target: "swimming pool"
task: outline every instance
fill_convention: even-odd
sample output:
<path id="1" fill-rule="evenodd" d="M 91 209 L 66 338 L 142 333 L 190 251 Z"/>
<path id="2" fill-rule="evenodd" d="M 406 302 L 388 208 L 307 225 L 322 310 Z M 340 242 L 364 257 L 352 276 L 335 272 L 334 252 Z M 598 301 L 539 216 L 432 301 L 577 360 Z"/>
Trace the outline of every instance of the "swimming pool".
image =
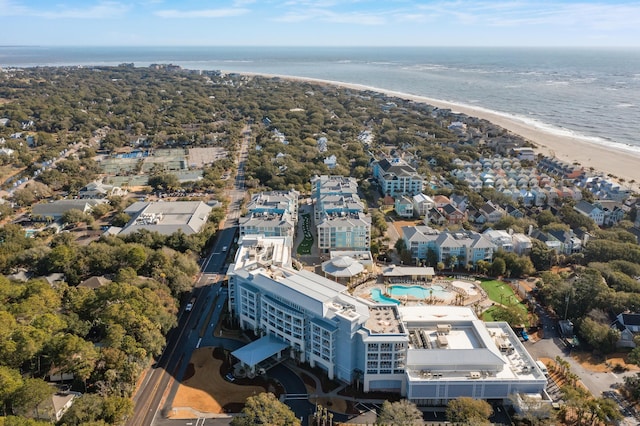
<path id="1" fill-rule="evenodd" d="M 401 302 L 395 299 L 387 297 L 383 295 L 381 290 L 377 288 L 375 288 L 371 290 L 371 297 L 375 302 L 382 303 L 387 303 L 398 304 L 398 306 Z"/>
<path id="2" fill-rule="evenodd" d="M 404 296 L 410 296 L 415 299 L 422 300 L 432 297 L 447 300 L 451 298 L 452 293 L 440 286 L 436 285 L 430 287 L 393 285 L 388 288 L 388 292 L 393 298 L 385 296 L 381 290 L 377 288 L 371 289 L 371 296 L 374 301 L 381 303 L 394 303 L 398 304 L 402 303 L 397 299 L 401 299 Z"/>

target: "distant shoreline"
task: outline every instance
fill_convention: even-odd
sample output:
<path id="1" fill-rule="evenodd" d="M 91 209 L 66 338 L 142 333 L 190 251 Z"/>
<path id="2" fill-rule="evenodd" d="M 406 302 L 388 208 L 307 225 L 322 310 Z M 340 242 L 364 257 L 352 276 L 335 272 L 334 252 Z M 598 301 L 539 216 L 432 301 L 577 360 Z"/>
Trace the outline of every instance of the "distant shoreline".
<path id="1" fill-rule="evenodd" d="M 632 150 L 624 150 L 614 147 L 605 146 L 594 142 L 589 142 L 578 137 L 553 133 L 521 121 L 504 115 L 481 108 L 476 108 L 436 99 L 358 84 L 304 77 L 259 73 L 227 71 L 222 71 L 247 76 L 260 76 L 268 78 L 280 78 L 284 80 L 326 84 L 362 91 L 372 91 L 399 98 L 427 104 L 443 109 L 449 109 L 456 113 L 460 113 L 486 120 L 524 138 L 535 146 L 535 151 L 546 156 L 555 157 L 564 162 L 571 164 L 578 164 L 588 171 L 599 172 L 614 177 L 624 186 L 630 188 L 634 191 L 640 192 L 640 153 Z"/>

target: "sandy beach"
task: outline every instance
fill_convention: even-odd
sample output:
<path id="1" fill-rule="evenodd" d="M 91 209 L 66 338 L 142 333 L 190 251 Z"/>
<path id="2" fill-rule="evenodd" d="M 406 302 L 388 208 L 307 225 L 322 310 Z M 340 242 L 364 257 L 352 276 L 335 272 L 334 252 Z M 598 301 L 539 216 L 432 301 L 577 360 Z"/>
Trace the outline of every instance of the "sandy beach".
<path id="1" fill-rule="evenodd" d="M 440 100 L 356 84 L 345 83 L 311 78 L 264 74 L 240 73 L 246 75 L 260 75 L 266 77 L 276 77 L 296 81 L 304 81 L 323 84 L 330 84 L 355 90 L 369 90 L 404 99 L 425 103 L 443 109 L 450 109 L 455 112 L 487 120 L 516 134 L 521 136 L 534 144 L 538 152 L 548 156 L 554 156 L 562 161 L 572 164 L 578 164 L 588 170 L 602 173 L 618 179 L 624 187 L 629 187 L 636 192 L 640 192 L 640 153 L 632 151 L 621 150 L 585 140 L 581 138 L 556 133 L 512 117 L 483 109 L 451 103 Z"/>

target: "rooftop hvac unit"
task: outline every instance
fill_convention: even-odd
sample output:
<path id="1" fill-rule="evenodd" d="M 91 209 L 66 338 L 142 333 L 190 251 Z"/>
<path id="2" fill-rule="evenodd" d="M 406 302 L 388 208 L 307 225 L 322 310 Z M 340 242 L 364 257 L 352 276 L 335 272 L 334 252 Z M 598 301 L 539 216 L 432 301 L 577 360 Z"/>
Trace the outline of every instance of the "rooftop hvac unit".
<path id="1" fill-rule="evenodd" d="M 441 333 L 448 334 L 451 330 L 451 324 L 438 324 L 437 327 L 437 333 Z"/>
<path id="2" fill-rule="evenodd" d="M 480 372 L 474 371 L 475 372 L 470 372 L 469 377 L 472 379 L 480 379 L 481 375 Z"/>

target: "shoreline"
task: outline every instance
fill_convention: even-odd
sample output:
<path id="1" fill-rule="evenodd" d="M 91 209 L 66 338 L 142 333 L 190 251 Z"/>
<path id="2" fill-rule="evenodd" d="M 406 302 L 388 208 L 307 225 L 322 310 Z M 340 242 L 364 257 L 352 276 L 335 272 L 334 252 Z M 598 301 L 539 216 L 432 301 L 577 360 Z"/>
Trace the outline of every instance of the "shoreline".
<path id="1" fill-rule="evenodd" d="M 479 107 L 468 106 L 422 96 L 405 93 L 358 84 L 304 77 L 260 73 L 240 72 L 233 72 L 240 75 L 253 76 L 260 76 L 270 78 L 280 78 L 284 80 L 325 84 L 361 91 L 372 91 L 403 99 L 426 104 L 442 109 L 449 109 L 454 112 L 486 120 L 524 138 L 535 146 L 534 151 L 550 157 L 555 157 L 564 162 L 571 164 L 578 164 L 588 171 L 598 172 L 617 181 L 624 187 L 629 188 L 635 192 L 640 192 L 640 153 L 587 141 L 579 137 L 559 134 L 539 128 L 534 125 L 521 121 L 516 117 L 511 117 Z"/>

